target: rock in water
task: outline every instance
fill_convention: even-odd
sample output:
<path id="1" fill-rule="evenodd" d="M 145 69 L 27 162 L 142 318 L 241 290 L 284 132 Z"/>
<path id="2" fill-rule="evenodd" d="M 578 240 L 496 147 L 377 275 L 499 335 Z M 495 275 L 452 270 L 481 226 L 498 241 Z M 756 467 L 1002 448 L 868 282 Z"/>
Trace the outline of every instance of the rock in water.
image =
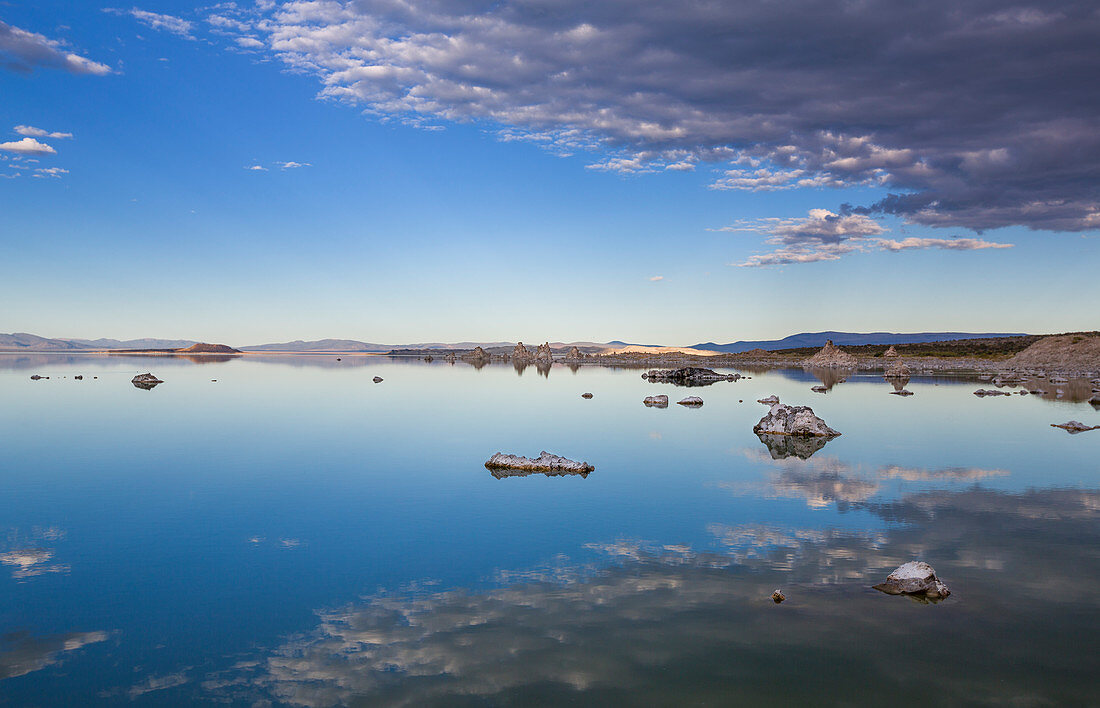
<path id="1" fill-rule="evenodd" d="M 518 362 L 526 361 L 531 359 L 531 355 L 521 341 L 515 345 L 512 354 L 513 361 L 520 361 Z"/>
<path id="2" fill-rule="evenodd" d="M 164 382 L 150 373 L 144 373 L 133 377 L 132 383 L 135 387 L 147 390 L 149 390 Z"/>
<path id="3" fill-rule="evenodd" d="M 911 561 L 895 569 L 884 582 L 872 587 L 877 590 L 892 595 L 902 594 L 922 596 L 935 600 L 945 598 L 950 595 L 950 591 L 945 584 L 940 581 L 934 570 L 928 563 L 921 561 Z"/>
<path id="4" fill-rule="evenodd" d="M 594 466 L 586 462 L 579 462 L 543 451 L 538 458 L 530 458 L 497 452 L 485 463 L 485 467 L 491 470 L 514 470 L 522 472 L 541 472 L 551 476 L 569 474 L 585 474 L 594 471 Z"/>
<path id="5" fill-rule="evenodd" d="M 771 406 L 778 404 L 780 400 L 776 395 L 772 395 L 765 398 L 760 399 L 756 402 Z"/>
<path id="6" fill-rule="evenodd" d="M 1100 426 L 1089 426 L 1076 420 L 1071 420 L 1062 424 L 1051 424 L 1052 427 L 1061 428 L 1073 434 L 1098 429 L 1100 429 Z"/>
<path id="7" fill-rule="evenodd" d="M 462 355 L 461 359 L 468 360 L 485 361 L 490 359 L 492 357 L 480 346 L 476 346 L 474 350 L 466 354 Z"/>
<path id="8" fill-rule="evenodd" d="M 584 356 L 576 346 L 572 346 L 566 356 L 566 360 L 574 361 L 579 360 L 584 358 Z"/>
<path id="9" fill-rule="evenodd" d="M 811 391 L 818 393 L 827 393 L 829 389 L 825 386 L 821 385 L 811 387 Z"/>
<path id="10" fill-rule="evenodd" d="M 649 396 L 644 399 L 643 402 L 647 407 L 667 408 L 669 399 L 667 395 L 658 395 L 656 396 Z"/>
<path id="11" fill-rule="evenodd" d="M 549 344 L 547 342 L 538 346 L 535 359 L 540 362 L 545 362 L 549 363 L 553 361 L 553 354 Z"/>
<path id="12" fill-rule="evenodd" d="M 799 436 L 832 438 L 842 434 L 827 426 L 823 419 L 815 415 L 812 409 L 806 406 L 791 406 L 777 403 L 771 406 L 769 412 L 753 427 L 753 432 L 757 434 Z"/>
<path id="13" fill-rule="evenodd" d="M 690 396 L 677 402 L 676 404 L 691 407 L 698 407 L 703 405 L 704 401 L 700 397 Z"/>
<path id="14" fill-rule="evenodd" d="M 735 381 L 742 377 L 738 374 L 721 374 L 709 369 L 697 367 L 683 367 L 685 368 L 662 370 L 658 369 L 650 370 L 642 376 L 650 381 L 670 382 L 677 385 L 690 386 L 708 385 L 718 381 Z"/>
<path id="15" fill-rule="evenodd" d="M 781 603 L 786 599 L 782 592 L 778 588 L 772 593 L 771 599 L 777 604 Z"/>
<path id="16" fill-rule="evenodd" d="M 582 398 L 589 399 L 593 398 L 593 394 L 590 392 L 586 392 L 582 394 Z"/>
<path id="17" fill-rule="evenodd" d="M 899 389 L 889 392 L 892 395 L 896 395 L 905 397 L 906 396 L 910 396 L 914 395 L 913 392 L 903 388 Z"/>
<path id="18" fill-rule="evenodd" d="M 376 376 L 372 378 L 374 383 L 379 383 L 383 381 L 383 378 L 378 376 Z"/>
<path id="19" fill-rule="evenodd" d="M 817 353 L 803 362 L 803 366 L 816 367 L 849 367 L 854 368 L 858 363 L 857 359 L 850 354 L 835 346 L 831 340 L 827 340 L 825 346 Z"/>
<path id="20" fill-rule="evenodd" d="M 974 395 L 981 397 L 992 396 L 1007 396 L 1011 395 L 1010 393 L 993 389 L 979 389 L 974 391 Z"/>
<path id="21" fill-rule="evenodd" d="M 904 362 L 899 361 L 894 363 L 885 370 L 884 377 L 886 379 L 909 379 L 911 374 L 910 370 Z"/>

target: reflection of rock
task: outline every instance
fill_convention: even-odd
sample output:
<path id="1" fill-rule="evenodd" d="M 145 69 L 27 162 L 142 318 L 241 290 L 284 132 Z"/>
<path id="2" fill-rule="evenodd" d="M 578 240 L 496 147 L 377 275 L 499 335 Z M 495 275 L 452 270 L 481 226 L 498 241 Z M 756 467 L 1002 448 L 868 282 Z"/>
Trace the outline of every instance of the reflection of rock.
<path id="1" fill-rule="evenodd" d="M 0 640 L 0 680 L 22 676 L 45 668 L 58 662 L 62 653 L 75 651 L 91 644 L 106 641 L 109 637 L 108 633 L 100 631 L 90 632 L 73 632 L 64 634 L 40 637 L 33 637 L 29 633 L 17 631 L 3 635 Z"/>
<path id="2" fill-rule="evenodd" d="M 831 390 L 835 385 L 845 382 L 850 371 L 848 369 L 824 367 L 803 367 L 807 371 L 820 381 L 822 386 L 827 390 Z"/>
<path id="3" fill-rule="evenodd" d="M 1052 427 L 1061 428 L 1073 434 L 1098 429 L 1100 429 L 1100 426 L 1089 426 L 1076 420 L 1072 420 L 1061 424 L 1051 424 Z"/>
<path id="4" fill-rule="evenodd" d="M 858 363 L 856 358 L 850 354 L 835 346 L 831 340 L 828 340 L 821 350 L 803 362 L 803 365 L 809 367 L 843 367 L 854 368 Z"/>
<path id="5" fill-rule="evenodd" d="M 790 406 L 783 404 L 775 404 L 763 418 L 754 426 L 753 433 L 762 434 L 797 436 L 812 436 L 832 438 L 842 434 L 827 426 L 823 419 L 815 415 L 812 409 L 806 406 Z"/>
<path id="6" fill-rule="evenodd" d="M 912 561 L 902 565 L 889 574 L 885 582 L 873 586 L 876 590 L 893 595 L 905 594 L 923 596 L 931 600 L 943 599 L 950 595 L 950 591 L 945 584 L 940 581 L 934 570 L 928 563 L 921 561 Z"/>
<path id="7" fill-rule="evenodd" d="M 735 381 L 740 378 L 740 374 L 720 374 L 710 369 L 695 367 L 686 367 L 678 369 L 668 369 L 664 370 L 656 369 L 650 370 L 641 376 L 652 382 L 666 382 L 684 386 L 700 386 L 709 385 L 719 381 Z"/>
<path id="8" fill-rule="evenodd" d="M 812 386 L 811 389 L 812 392 L 821 393 L 827 393 L 830 389 L 827 387 L 822 385 Z"/>
<path id="9" fill-rule="evenodd" d="M 643 400 L 644 406 L 650 407 L 667 408 L 669 400 L 667 395 L 659 395 L 655 396 L 648 396 Z"/>
<path id="10" fill-rule="evenodd" d="M 164 382 L 150 373 L 144 373 L 133 377 L 132 384 L 136 387 L 146 390 L 150 390 L 161 383 Z"/>
<path id="11" fill-rule="evenodd" d="M 705 403 L 702 398 L 693 396 L 689 396 L 677 402 L 679 406 L 680 405 L 691 407 L 697 407 L 701 406 Z"/>
<path id="12" fill-rule="evenodd" d="M 772 458 L 777 460 L 795 457 L 802 459 L 808 459 L 826 445 L 830 438 L 814 436 L 814 437 L 786 435 L 758 434 L 760 441 L 766 445 Z"/>
<path id="13" fill-rule="evenodd" d="M 550 476 L 566 474 L 586 474 L 595 468 L 586 462 L 580 462 L 552 454 L 543 450 L 538 458 L 530 458 L 497 452 L 485 463 L 485 467 L 491 470 L 513 470 L 525 473 L 541 472 Z"/>

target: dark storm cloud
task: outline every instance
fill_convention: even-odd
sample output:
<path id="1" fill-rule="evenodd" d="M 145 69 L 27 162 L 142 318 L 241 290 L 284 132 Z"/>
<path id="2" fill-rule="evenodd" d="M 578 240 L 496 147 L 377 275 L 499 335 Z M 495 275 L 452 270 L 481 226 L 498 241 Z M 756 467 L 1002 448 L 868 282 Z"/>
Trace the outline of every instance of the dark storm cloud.
<path id="1" fill-rule="evenodd" d="M 1018 224 L 1049 230 L 1100 229 L 1100 93 L 1094 86 L 1100 71 L 1100 11 L 1095 2 L 1056 0 L 1011 4 L 990 0 L 943 0 L 907 5 L 887 0 L 754 0 L 732 3 L 693 2 L 538 0 L 501 3 L 448 0 L 427 3 L 318 1 L 270 4 L 262 11 L 219 10 L 207 19 L 213 30 L 257 38 L 292 68 L 319 76 L 323 96 L 358 103 L 379 117 L 430 126 L 440 121 L 477 121 L 496 126 L 506 140 L 534 140 L 556 151 L 596 150 L 607 154 L 593 168 L 621 171 L 688 170 L 703 162 L 726 162 L 726 172 L 711 185 L 716 189 L 758 190 L 865 184 L 886 188 L 892 195 L 875 204 L 848 207 L 847 214 L 895 214 L 922 225 L 982 229 Z"/>

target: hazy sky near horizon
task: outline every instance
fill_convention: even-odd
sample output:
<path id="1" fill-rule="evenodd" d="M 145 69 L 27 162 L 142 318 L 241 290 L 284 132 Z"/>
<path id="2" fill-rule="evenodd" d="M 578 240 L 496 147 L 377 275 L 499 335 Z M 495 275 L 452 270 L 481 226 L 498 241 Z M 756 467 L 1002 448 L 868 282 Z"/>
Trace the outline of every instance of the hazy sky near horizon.
<path id="1" fill-rule="evenodd" d="M 1061 331 L 1097 328 L 1095 282 L 1100 253 L 1100 8 L 1084 1 L 935 0 L 908 8 L 885 0 L 799 0 L 680 4 L 633 0 L 253 1 L 209 5 L 161 0 L 122 5 L 68 0 L 0 2 L 0 332 L 24 331 L 49 337 L 172 337 L 242 344 L 333 337 L 388 343 L 472 340 L 621 340 L 669 344 L 778 338 L 798 331 Z"/>

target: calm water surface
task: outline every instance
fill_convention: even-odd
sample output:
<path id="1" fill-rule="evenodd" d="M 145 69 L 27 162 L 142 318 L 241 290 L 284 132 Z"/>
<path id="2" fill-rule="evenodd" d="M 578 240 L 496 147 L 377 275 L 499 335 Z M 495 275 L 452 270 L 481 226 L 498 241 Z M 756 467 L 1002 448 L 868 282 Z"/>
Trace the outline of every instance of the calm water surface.
<path id="1" fill-rule="evenodd" d="M 819 381 L 804 371 L 743 372 L 753 378 L 689 389 L 645 382 L 636 370 L 482 367 L 367 357 L 251 357 L 203 363 L 174 358 L 0 355 L 0 705 L 514 705 L 859 704 L 907 692 L 926 704 L 1097 704 L 1100 625 L 1100 431 L 1072 436 L 1049 425 L 1075 419 L 1098 426 L 1100 413 L 1089 405 L 1021 396 L 979 400 L 975 380 L 914 378 L 904 399 L 875 375 L 853 376 L 821 395 L 808 390 Z M 767 409 L 754 401 L 770 394 L 813 409 L 842 434 L 808 458 L 777 458 L 750 430 Z M 482 465 L 496 450 L 534 456 L 544 449 L 596 465 L 589 476 L 495 478 Z M 924 604 L 869 589 L 898 565 L 913 558 L 930 561 L 954 593 L 941 604 Z M 642 397 L 701 395 L 703 408 L 645 408 Z M 149 370 L 166 382 L 150 391 L 133 388 L 129 378 Z M 768 598 L 777 587 L 789 597 L 781 606 Z"/>

